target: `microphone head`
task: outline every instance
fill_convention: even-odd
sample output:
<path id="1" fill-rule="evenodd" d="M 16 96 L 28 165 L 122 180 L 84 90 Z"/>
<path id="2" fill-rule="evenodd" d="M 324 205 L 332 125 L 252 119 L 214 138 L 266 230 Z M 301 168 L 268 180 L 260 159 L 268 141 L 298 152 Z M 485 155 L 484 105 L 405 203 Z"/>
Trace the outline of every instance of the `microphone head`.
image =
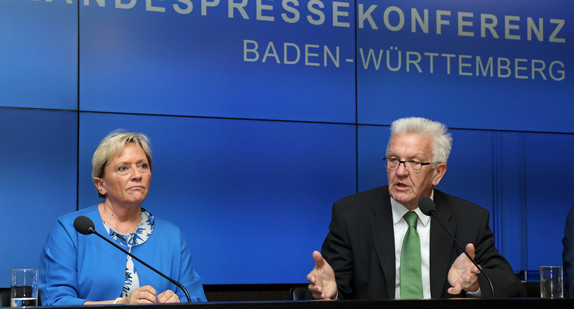
<path id="1" fill-rule="evenodd" d="M 436 207 L 433 201 L 430 197 L 425 196 L 420 199 L 418 203 L 419 208 L 423 214 L 428 215 L 426 216 L 431 216 L 435 213 L 436 209 Z"/>
<path id="2" fill-rule="evenodd" d="M 85 216 L 78 216 L 74 221 L 74 226 L 77 232 L 82 233 L 80 234 L 88 235 L 92 233 L 95 229 L 95 227 L 93 221 L 89 218 Z"/>

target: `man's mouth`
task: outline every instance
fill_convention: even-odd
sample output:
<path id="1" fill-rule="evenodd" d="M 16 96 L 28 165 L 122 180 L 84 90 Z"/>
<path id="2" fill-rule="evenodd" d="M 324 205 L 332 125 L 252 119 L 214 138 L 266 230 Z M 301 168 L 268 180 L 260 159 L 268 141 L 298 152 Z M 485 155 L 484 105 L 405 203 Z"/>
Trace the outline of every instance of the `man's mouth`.
<path id="1" fill-rule="evenodd" d="M 399 189 L 405 189 L 409 188 L 409 186 L 401 182 L 398 183 L 394 185 Z"/>

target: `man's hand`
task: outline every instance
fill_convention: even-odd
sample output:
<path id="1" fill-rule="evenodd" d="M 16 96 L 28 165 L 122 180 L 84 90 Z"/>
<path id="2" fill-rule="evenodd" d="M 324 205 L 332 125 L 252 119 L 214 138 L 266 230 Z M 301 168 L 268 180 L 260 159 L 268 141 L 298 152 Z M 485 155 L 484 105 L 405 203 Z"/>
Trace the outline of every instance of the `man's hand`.
<path id="1" fill-rule="evenodd" d="M 448 281 L 451 286 L 448 290 L 448 294 L 459 294 L 463 290 L 470 292 L 476 292 L 480 287 L 478 279 L 478 275 L 480 271 L 468 258 L 463 252 L 454 262 L 448 273 Z M 473 244 L 470 243 L 466 245 L 466 251 L 474 260 L 475 254 L 475 249 Z"/>
<path id="2" fill-rule="evenodd" d="M 313 258 L 316 264 L 313 270 L 307 275 L 307 279 L 310 283 L 308 287 L 312 294 L 314 299 L 325 300 L 333 300 L 337 295 L 337 285 L 335 280 L 335 276 L 334 272 L 332 268 L 322 256 L 320 252 L 314 250 L 313 254 Z"/>

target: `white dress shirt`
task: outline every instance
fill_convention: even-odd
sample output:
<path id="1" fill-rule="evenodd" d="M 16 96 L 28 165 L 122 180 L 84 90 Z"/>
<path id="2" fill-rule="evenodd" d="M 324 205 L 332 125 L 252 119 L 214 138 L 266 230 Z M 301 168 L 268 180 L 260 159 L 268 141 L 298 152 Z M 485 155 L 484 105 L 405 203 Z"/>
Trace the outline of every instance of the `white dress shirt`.
<path id="1" fill-rule="evenodd" d="M 424 215 L 418 207 L 415 210 L 419 218 L 417 221 L 417 233 L 419 233 L 421 253 L 421 267 L 423 298 L 427 299 L 431 299 L 430 274 L 430 227 L 431 223 L 430 216 Z M 403 240 L 408 227 L 406 220 L 403 217 L 409 210 L 391 197 L 391 204 L 393 216 L 394 229 L 395 249 L 395 299 L 400 299 L 400 264 Z M 481 288 L 474 292 L 464 291 L 469 297 L 481 298 Z M 431 194 L 430 198 L 433 199 L 434 195 L 434 189 Z"/>

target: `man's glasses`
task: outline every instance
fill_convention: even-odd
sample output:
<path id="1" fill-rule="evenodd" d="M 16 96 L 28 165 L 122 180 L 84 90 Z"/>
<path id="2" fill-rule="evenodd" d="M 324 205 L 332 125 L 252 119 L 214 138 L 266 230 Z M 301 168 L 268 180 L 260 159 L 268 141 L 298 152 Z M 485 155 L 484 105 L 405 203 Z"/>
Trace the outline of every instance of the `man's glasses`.
<path id="1" fill-rule="evenodd" d="M 396 169 L 401 163 L 404 164 L 404 165 L 406 169 L 411 171 L 418 172 L 422 169 L 423 166 L 432 164 L 430 163 L 432 162 L 421 162 L 414 160 L 402 161 L 398 158 L 394 157 L 386 157 L 382 159 L 386 163 L 386 167 L 389 169 Z"/>

